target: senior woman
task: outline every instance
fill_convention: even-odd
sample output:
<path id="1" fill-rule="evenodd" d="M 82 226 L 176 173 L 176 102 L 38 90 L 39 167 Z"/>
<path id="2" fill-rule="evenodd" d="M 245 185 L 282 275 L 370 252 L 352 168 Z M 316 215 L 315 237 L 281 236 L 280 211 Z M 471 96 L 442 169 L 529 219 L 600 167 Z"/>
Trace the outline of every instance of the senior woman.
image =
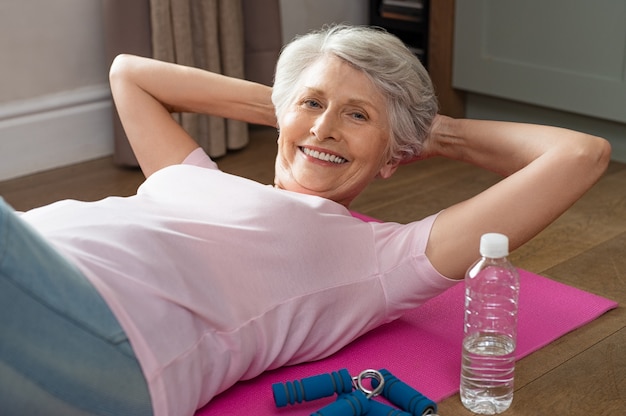
<path id="1" fill-rule="evenodd" d="M 480 234 L 492 231 L 506 233 L 515 249 L 552 222 L 593 185 L 608 165 L 610 149 L 605 140 L 560 128 L 486 121 L 456 120 L 437 115 L 436 99 L 427 72 L 398 39 L 378 29 L 336 26 L 306 35 L 289 44 L 281 54 L 273 88 L 194 69 L 132 56 L 118 56 L 111 69 L 111 85 L 117 109 L 146 179 L 135 196 L 91 202 L 63 201 L 18 215 L 3 207 L 0 229 L 3 241 L 0 288 L 0 407 L 11 414 L 190 415 L 238 380 L 251 378 L 268 369 L 326 357 L 369 330 L 394 319 L 454 284 L 477 255 Z M 461 160 L 502 174 L 505 179 L 471 199 L 411 224 L 366 223 L 352 217 L 347 207 L 374 178 L 389 178 L 400 164 L 436 156 Z M 206 113 L 279 128 L 274 187 L 223 173 L 169 115 L 173 110 Z"/>

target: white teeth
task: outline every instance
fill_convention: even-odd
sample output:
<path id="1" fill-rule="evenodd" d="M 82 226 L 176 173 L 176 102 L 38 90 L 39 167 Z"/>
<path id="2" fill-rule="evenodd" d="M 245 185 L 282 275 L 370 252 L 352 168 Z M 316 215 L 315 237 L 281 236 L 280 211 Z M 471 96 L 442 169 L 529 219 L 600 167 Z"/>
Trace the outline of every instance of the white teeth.
<path id="1" fill-rule="evenodd" d="M 315 158 L 320 160 L 327 161 L 332 163 L 341 164 L 347 162 L 344 158 L 337 156 L 302 147 L 301 150 L 307 155 Z"/>

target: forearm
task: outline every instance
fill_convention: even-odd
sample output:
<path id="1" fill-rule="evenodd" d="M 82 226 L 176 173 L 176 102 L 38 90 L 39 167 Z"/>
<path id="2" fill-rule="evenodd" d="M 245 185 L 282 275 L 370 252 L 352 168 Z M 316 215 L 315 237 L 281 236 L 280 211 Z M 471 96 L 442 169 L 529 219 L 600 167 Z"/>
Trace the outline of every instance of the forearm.
<path id="1" fill-rule="evenodd" d="M 434 123 L 428 145 L 430 154 L 463 161 L 506 176 L 518 171 L 539 158 L 548 155 L 557 159 L 568 159 L 580 157 L 587 159 L 592 166 L 603 157 L 607 149 L 606 142 L 602 139 L 586 134 L 566 129 L 548 126 L 507 122 L 481 120 L 453 119 L 439 115 Z"/>
<path id="2" fill-rule="evenodd" d="M 276 126 L 274 110 L 271 100 L 271 87 L 198 69 L 134 56 L 123 56 L 115 60 L 115 65 L 125 66 L 126 77 L 131 79 L 140 88 L 153 97 L 165 107 L 169 112 L 189 112 L 200 113 L 241 120 L 249 123 Z"/>
<path id="3" fill-rule="evenodd" d="M 271 87 L 244 80 L 229 77 L 192 68 L 183 68 L 180 72 L 182 83 L 170 86 L 176 93 L 166 93 L 162 98 L 170 103 L 172 112 L 190 112 L 208 114 L 231 119 L 239 120 L 249 123 L 276 127 L 277 123 L 274 109 L 271 99 Z"/>

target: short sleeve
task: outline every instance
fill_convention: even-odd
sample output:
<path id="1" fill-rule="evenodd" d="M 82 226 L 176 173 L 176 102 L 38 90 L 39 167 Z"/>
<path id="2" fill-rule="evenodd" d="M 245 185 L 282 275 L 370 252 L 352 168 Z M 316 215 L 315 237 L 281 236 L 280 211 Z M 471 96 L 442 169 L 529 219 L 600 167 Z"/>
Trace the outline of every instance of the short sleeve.
<path id="1" fill-rule="evenodd" d="M 395 319 L 399 311 L 404 311 L 418 306 L 427 300 L 441 293 L 460 281 L 449 279 L 438 272 L 431 263 L 425 252 L 432 227 L 438 214 L 405 225 L 392 223 L 374 224 L 377 234 L 377 250 L 379 265 L 384 276 L 383 283 L 391 316 Z"/>
<path id="2" fill-rule="evenodd" d="M 199 147 L 194 150 L 183 160 L 182 164 L 196 166 L 205 168 L 209 169 L 213 169 L 217 170 L 218 168 L 217 164 L 211 159 L 201 147 Z"/>

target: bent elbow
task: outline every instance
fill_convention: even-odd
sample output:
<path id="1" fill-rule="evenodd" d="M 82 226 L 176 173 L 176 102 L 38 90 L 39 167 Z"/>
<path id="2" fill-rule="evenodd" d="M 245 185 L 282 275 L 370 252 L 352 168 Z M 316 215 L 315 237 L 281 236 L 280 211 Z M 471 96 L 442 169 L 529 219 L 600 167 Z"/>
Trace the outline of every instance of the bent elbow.
<path id="1" fill-rule="evenodd" d="M 123 79 L 127 77 L 130 71 L 134 57 L 133 55 L 125 54 L 121 54 L 116 56 L 113 60 L 109 70 L 109 81 L 112 87 L 118 82 L 122 81 Z"/>
<path id="2" fill-rule="evenodd" d="M 612 149 L 611 145 L 608 140 L 598 137 L 593 136 L 590 140 L 593 142 L 592 149 L 589 151 L 592 163 L 598 171 L 598 176 L 601 176 L 607 169 L 611 159 L 611 155 Z"/>
<path id="3" fill-rule="evenodd" d="M 113 60 L 109 69 L 109 82 L 113 83 L 120 78 L 120 75 L 124 73 L 124 68 L 128 66 L 129 55 L 122 54 L 116 56 Z"/>
<path id="4" fill-rule="evenodd" d="M 570 148 L 572 157 L 571 162 L 573 163 L 572 167 L 576 166 L 576 170 L 586 178 L 590 183 L 594 183 L 604 174 L 608 167 L 611 157 L 611 146 L 609 142 L 603 138 L 591 135 L 585 135 L 583 140 L 578 141 L 578 145 Z"/>

